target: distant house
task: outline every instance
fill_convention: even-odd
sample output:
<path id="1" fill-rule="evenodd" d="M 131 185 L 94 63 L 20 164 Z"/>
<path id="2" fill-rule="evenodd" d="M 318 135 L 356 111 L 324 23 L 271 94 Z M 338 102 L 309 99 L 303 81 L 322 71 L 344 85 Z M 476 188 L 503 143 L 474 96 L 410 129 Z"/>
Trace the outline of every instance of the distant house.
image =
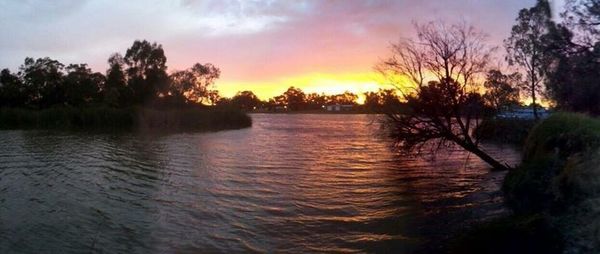
<path id="1" fill-rule="evenodd" d="M 335 104 L 337 105 L 327 105 L 326 108 L 327 111 L 340 111 L 341 109 L 341 105 Z"/>
<path id="2" fill-rule="evenodd" d="M 275 106 L 274 109 L 275 112 L 279 112 L 286 111 L 288 110 L 287 106 Z"/>
<path id="3" fill-rule="evenodd" d="M 508 118 L 529 119 L 534 119 L 533 108 L 529 107 L 524 107 L 522 108 L 515 108 L 502 111 L 495 117 L 500 118 Z M 544 108 L 538 108 L 537 111 L 538 116 L 543 119 L 544 118 L 548 117 L 550 113 L 551 112 Z"/>
<path id="4" fill-rule="evenodd" d="M 351 111 L 354 109 L 354 105 L 350 104 L 336 104 L 332 105 L 326 105 L 325 108 L 328 111 L 340 112 L 341 111 Z"/>

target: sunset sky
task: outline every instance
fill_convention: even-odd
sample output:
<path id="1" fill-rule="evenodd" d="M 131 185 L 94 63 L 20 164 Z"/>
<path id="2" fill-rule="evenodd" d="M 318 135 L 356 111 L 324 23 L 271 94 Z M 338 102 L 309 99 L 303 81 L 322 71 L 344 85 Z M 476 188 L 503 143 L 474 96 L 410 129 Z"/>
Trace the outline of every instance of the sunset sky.
<path id="1" fill-rule="evenodd" d="M 290 86 L 297 86 L 308 92 L 340 93 L 346 90 L 358 93 L 379 88 L 372 66 L 388 54 L 390 43 L 412 34 L 412 21 L 442 20 L 451 22 L 464 20 L 489 33 L 491 43 L 499 45 L 507 36 L 520 8 L 534 6 L 535 0 L 459 0 L 335 1 L 247 1 L 221 0 L 209 1 L 181 0 L 177 1 L 157 0 L 65 0 L 43 1 L 24 0 L 20 1 L 0 1 L 0 67 L 16 70 L 26 56 L 54 58 L 64 63 L 88 63 L 96 71 L 104 72 L 107 67 L 106 59 L 113 52 L 124 52 L 137 38 L 161 43 L 166 51 L 170 71 L 187 68 L 196 62 L 212 63 L 221 69 L 223 75 L 215 84 L 224 96 L 231 96 L 240 90 L 251 90 L 264 99 L 280 94 Z"/>

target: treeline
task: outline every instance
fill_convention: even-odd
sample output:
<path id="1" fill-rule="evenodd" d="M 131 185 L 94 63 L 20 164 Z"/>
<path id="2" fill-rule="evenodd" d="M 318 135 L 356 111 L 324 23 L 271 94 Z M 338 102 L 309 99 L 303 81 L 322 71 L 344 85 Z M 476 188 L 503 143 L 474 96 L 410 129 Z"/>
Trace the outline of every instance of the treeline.
<path id="1" fill-rule="evenodd" d="M 230 98 L 220 96 L 214 105 L 239 109 L 246 111 L 287 111 L 324 110 L 327 106 L 336 105 L 351 106 L 351 111 L 357 112 L 380 113 L 395 112 L 408 110 L 407 102 L 401 89 L 379 89 L 375 91 L 369 91 L 362 94 L 364 100 L 359 104 L 359 95 L 348 91 L 340 94 L 329 95 L 322 93 L 306 93 L 300 88 L 291 86 L 282 94 L 266 100 L 262 100 L 251 90 L 240 91 Z M 484 77 L 483 87 L 485 90 L 477 94 L 477 100 L 481 103 L 483 111 L 489 114 L 493 114 L 499 111 L 528 106 L 523 104 L 521 98 L 522 76 L 518 73 L 507 74 L 495 69 L 488 71 Z"/>
<path id="2" fill-rule="evenodd" d="M 127 50 L 124 56 L 118 53 L 113 54 L 108 60 L 109 67 L 105 74 L 93 71 L 85 64 L 72 64 L 66 65 L 48 57 L 35 59 L 27 57 L 16 73 L 4 68 L 0 74 L 0 107 L 17 107 L 35 109 L 42 109 L 58 106 L 84 107 L 100 105 L 114 107 L 127 107 L 139 105 L 150 106 L 170 106 L 199 105 L 216 101 L 218 93 L 210 88 L 220 74 L 220 70 L 211 64 L 195 64 L 188 69 L 167 74 L 167 59 L 161 45 L 143 40 L 134 42 L 132 46 Z"/>
<path id="3" fill-rule="evenodd" d="M 394 89 L 380 89 L 377 91 L 368 92 L 364 93 L 364 103 L 358 104 L 359 95 L 348 91 L 338 94 L 329 95 L 322 93 L 305 93 L 302 89 L 291 86 L 280 95 L 276 96 L 267 100 L 261 100 L 253 92 L 248 90 L 239 92 L 234 96 L 230 98 L 220 98 L 215 105 L 235 107 L 247 111 L 279 111 L 283 110 L 288 111 L 317 110 L 321 110 L 330 105 L 341 105 L 352 106 L 353 111 L 365 111 L 377 112 L 390 107 L 397 107 L 402 105 L 400 98 Z"/>
<path id="4" fill-rule="evenodd" d="M 19 129 L 33 128 L 86 129 L 123 129 L 184 130 L 189 131 L 231 129 L 247 127 L 251 125 L 251 118 L 238 110 L 212 108 L 206 107 L 219 101 L 218 92 L 212 88 L 215 80 L 220 77 L 220 70 L 211 64 L 203 64 L 197 63 L 185 70 L 167 72 L 167 59 L 161 44 L 138 40 L 122 55 L 116 52 L 108 60 L 109 67 L 105 73 L 94 72 L 85 64 L 72 64 L 66 65 L 48 57 L 35 59 L 27 57 L 16 73 L 4 68 L 0 73 L 0 128 Z"/>

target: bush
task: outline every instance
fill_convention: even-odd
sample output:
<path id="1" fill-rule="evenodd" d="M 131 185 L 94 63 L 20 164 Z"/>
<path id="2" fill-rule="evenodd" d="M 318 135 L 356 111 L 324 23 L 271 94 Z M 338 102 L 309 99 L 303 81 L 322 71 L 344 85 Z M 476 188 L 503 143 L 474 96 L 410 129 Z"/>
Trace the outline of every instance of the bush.
<path id="1" fill-rule="evenodd" d="M 529 135 L 525 144 L 522 164 L 507 174 L 503 186 L 508 204 L 514 209 L 517 214 L 537 214 L 545 216 L 556 224 L 564 239 L 566 248 L 571 252 L 596 253 L 600 251 L 600 240 L 595 236 L 600 230 L 600 221 L 597 216 L 600 212 L 600 121 L 580 114 L 560 113 L 551 116 L 534 127 Z"/>
<path id="2" fill-rule="evenodd" d="M 582 167 L 595 156 L 600 145 L 600 121 L 580 114 L 560 113 L 553 115 L 533 128 L 524 146 L 522 164 L 507 174 L 504 184 L 507 200 L 514 208 L 520 211 L 541 211 L 547 209 L 558 209 L 574 202 L 573 195 L 566 192 L 573 193 L 574 183 L 568 179 L 573 179 L 573 173 L 580 172 Z"/>

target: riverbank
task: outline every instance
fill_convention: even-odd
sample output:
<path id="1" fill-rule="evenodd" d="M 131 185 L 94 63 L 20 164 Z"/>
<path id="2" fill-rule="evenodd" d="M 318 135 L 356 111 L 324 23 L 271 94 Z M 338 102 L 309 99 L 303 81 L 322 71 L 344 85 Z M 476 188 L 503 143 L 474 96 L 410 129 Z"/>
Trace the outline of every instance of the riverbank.
<path id="1" fill-rule="evenodd" d="M 146 130 L 155 131 L 210 131 L 245 128 L 252 126 L 252 119 L 246 114 L 238 110 L 215 108 L 201 108 L 167 109 L 162 110 L 138 107 L 126 108 L 92 107 L 81 108 L 65 107 L 57 107 L 39 110 L 15 108 L 0 108 L 0 129 L 49 129 L 72 130 L 108 130 L 113 131 L 117 130 L 124 131 Z"/>
<path id="2" fill-rule="evenodd" d="M 600 243 L 596 233 L 600 231 L 600 225 L 597 221 L 597 215 L 600 211 L 598 203 L 600 196 L 600 127 L 600 120 L 580 114 L 568 113 L 557 113 L 544 120 L 532 128 L 523 146 L 523 156 L 521 165 L 508 173 L 504 181 L 503 188 L 507 205 L 512 209 L 513 215 L 504 218 L 483 223 L 457 239 L 450 247 L 448 253 L 599 253 Z"/>

